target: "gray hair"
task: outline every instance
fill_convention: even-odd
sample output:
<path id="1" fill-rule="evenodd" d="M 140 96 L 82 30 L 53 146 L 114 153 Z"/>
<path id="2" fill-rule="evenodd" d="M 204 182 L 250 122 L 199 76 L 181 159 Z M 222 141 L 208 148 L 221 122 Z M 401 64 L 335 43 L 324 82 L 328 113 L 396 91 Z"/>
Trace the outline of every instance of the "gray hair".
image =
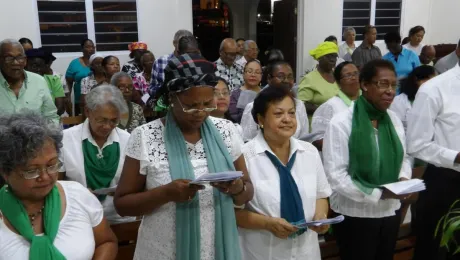
<path id="1" fill-rule="evenodd" d="M 187 30 L 183 29 L 182 29 L 180 30 L 179 30 L 175 33 L 173 41 L 174 41 L 174 43 L 178 44 L 178 43 L 180 39 L 181 38 L 185 36 L 193 36 L 193 33 Z"/>
<path id="2" fill-rule="evenodd" d="M 222 41 L 219 48 L 219 52 L 222 52 L 224 48 L 225 44 L 227 41 L 231 41 L 234 42 L 235 45 L 237 45 L 236 41 L 234 39 L 230 38 L 227 38 L 223 40 Z"/>
<path id="3" fill-rule="evenodd" d="M 125 100 L 120 90 L 116 87 L 111 85 L 106 84 L 104 85 L 98 86 L 91 90 L 85 97 L 86 103 L 87 108 L 91 111 L 93 111 L 102 106 L 107 105 L 111 105 L 115 107 L 118 111 L 120 115 L 128 112 L 128 108 Z"/>
<path id="4" fill-rule="evenodd" d="M 14 39 L 5 39 L 0 42 L 0 56 L 4 55 L 3 54 L 3 49 L 4 45 L 11 44 L 11 45 L 20 47 L 21 50 L 23 54 L 25 53 L 24 49 L 21 43 L 18 41 Z"/>
<path id="5" fill-rule="evenodd" d="M 347 34 L 351 32 L 352 32 L 356 34 L 356 30 L 352 27 L 347 27 L 344 29 L 343 36 L 344 37 L 346 37 Z"/>
<path id="6" fill-rule="evenodd" d="M 62 130 L 56 124 L 52 123 L 37 113 L 28 110 L 24 110 L 19 113 L 13 114 L 6 116 L 0 116 L 0 173 L 8 175 L 13 171 L 19 167 L 25 167 L 30 160 L 36 158 L 41 151 L 46 141 L 52 141 L 55 146 L 57 153 L 62 146 L 62 141 L 63 137 Z"/>
<path id="7" fill-rule="evenodd" d="M 116 73 L 112 76 L 110 84 L 116 87 L 118 86 L 118 83 L 120 79 L 125 78 L 125 77 L 130 79 L 132 82 L 132 80 L 131 76 L 127 73 L 122 71 Z"/>
<path id="8" fill-rule="evenodd" d="M 244 50 L 246 53 L 249 49 L 249 44 L 254 43 L 255 43 L 257 47 L 257 43 L 255 41 L 251 40 L 246 40 L 244 44 Z"/>

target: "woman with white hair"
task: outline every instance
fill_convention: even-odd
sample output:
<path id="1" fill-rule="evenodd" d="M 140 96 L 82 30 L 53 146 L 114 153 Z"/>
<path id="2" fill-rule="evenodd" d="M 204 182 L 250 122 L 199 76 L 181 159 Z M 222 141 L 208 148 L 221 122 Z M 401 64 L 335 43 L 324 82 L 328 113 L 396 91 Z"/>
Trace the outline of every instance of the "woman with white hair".
<path id="1" fill-rule="evenodd" d="M 343 44 L 339 46 L 339 58 L 341 58 L 345 60 L 346 61 L 352 61 L 351 57 L 353 53 L 356 48 L 355 42 L 356 34 L 356 30 L 352 27 L 346 27 L 344 31 L 343 36 L 345 40 Z"/>
<path id="2" fill-rule="evenodd" d="M 127 105 L 128 109 L 128 116 L 122 116 L 118 125 L 118 127 L 127 131 L 130 133 L 137 127 L 146 123 L 142 107 L 132 101 L 134 87 L 133 86 L 133 82 L 129 74 L 125 72 L 118 72 L 113 75 L 111 80 L 111 84 L 119 89 L 122 93 Z"/>
<path id="3" fill-rule="evenodd" d="M 63 164 L 59 171 L 60 179 L 65 179 L 79 182 L 90 190 L 94 192 L 99 189 L 117 186 L 124 163 L 125 155 L 125 148 L 130 137 L 129 133 L 121 129 L 117 128 L 121 120 L 121 115 L 128 112 L 128 108 L 125 100 L 122 94 L 116 87 L 109 85 L 101 85 L 89 92 L 86 96 L 86 102 L 85 113 L 87 117 L 84 123 L 65 130 L 64 129 L 63 145 L 60 156 L 60 160 Z M 134 220 L 134 218 L 122 218 L 116 212 L 113 205 L 113 194 L 97 195 L 104 208 L 104 214 L 110 223 L 115 223 L 126 222 Z"/>

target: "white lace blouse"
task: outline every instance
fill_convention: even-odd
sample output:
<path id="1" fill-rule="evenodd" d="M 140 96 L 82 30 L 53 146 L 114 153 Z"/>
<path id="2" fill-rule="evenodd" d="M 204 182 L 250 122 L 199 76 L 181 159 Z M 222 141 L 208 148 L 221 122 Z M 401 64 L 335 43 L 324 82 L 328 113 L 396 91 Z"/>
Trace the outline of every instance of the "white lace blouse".
<path id="1" fill-rule="evenodd" d="M 140 174 L 146 175 L 146 189 L 151 189 L 171 183 L 171 176 L 169 171 L 168 156 L 165 148 L 164 135 L 164 126 L 159 118 L 145 125 L 140 126 L 133 131 L 126 150 L 126 155 L 140 161 Z M 145 215 L 140 226 L 137 245 L 134 259 L 145 260 L 149 259 L 168 260 L 176 259 L 176 231 L 175 221 L 176 207 L 175 203 L 167 203 L 149 214 Z M 206 184 L 206 189 L 199 192 L 200 204 L 201 244 L 201 260 L 214 260 L 214 247 L 215 227 L 213 193 L 213 188 Z M 241 151 L 243 143 L 234 124 L 228 120 L 209 117 L 218 129 L 234 161 L 242 155 Z M 208 172 L 207 162 L 202 140 L 199 140 L 196 144 L 186 143 L 191 161 L 196 178 Z"/>

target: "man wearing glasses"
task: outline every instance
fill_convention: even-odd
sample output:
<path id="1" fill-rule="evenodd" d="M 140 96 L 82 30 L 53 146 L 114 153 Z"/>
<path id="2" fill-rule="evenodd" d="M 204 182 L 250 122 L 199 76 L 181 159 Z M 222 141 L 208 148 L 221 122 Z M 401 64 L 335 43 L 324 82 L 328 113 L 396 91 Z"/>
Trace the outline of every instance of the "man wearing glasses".
<path id="1" fill-rule="evenodd" d="M 220 51 L 220 58 L 215 62 L 217 69 L 214 75 L 221 77 L 227 81 L 229 86 L 230 92 L 242 86 L 244 82 L 243 75 L 243 67 L 242 67 L 236 63 L 236 57 L 238 53 L 238 47 L 235 39 L 228 38 L 223 40 L 220 46 L 219 53 Z"/>
<path id="2" fill-rule="evenodd" d="M 0 42 L 0 115 L 12 114 L 26 110 L 35 111 L 54 123 L 59 124 L 59 118 L 56 107 L 51 96 L 50 91 L 44 78 L 37 74 L 25 71 L 24 69 L 26 65 L 27 61 L 22 45 L 15 40 L 6 39 Z"/>

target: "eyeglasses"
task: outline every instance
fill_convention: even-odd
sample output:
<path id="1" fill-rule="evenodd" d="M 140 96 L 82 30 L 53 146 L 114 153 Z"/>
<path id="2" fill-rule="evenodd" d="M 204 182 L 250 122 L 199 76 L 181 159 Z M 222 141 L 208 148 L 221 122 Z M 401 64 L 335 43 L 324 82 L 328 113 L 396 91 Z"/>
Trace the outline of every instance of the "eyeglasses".
<path id="1" fill-rule="evenodd" d="M 46 171 L 47 174 L 52 175 L 58 173 L 59 169 L 61 168 L 63 164 L 61 162 L 57 162 L 56 164 L 49 166 L 45 168 L 38 168 L 33 170 L 21 171 L 20 173 L 24 179 L 30 180 L 31 179 L 35 179 L 39 177 L 43 171 Z"/>
<path id="2" fill-rule="evenodd" d="M 390 89 L 396 91 L 398 87 L 398 85 L 397 83 L 393 83 L 383 80 L 381 81 L 372 81 L 373 84 L 377 86 L 380 90 L 388 90 Z"/>
<path id="3" fill-rule="evenodd" d="M 117 87 L 119 88 L 121 92 L 131 91 L 133 90 L 133 86 L 121 86 Z"/>
<path id="4" fill-rule="evenodd" d="M 214 97 L 219 97 L 217 98 L 221 97 L 225 98 L 231 95 L 230 94 L 228 91 L 220 92 L 215 91 L 214 93 Z"/>
<path id="5" fill-rule="evenodd" d="M 260 71 L 246 70 L 245 73 L 252 75 L 260 75 L 263 73 Z"/>
<path id="6" fill-rule="evenodd" d="M 26 61 L 27 57 L 25 56 L 15 56 L 17 57 L 9 56 L 2 56 L 6 64 L 7 63 L 14 63 L 12 62 L 17 61 L 19 63 L 24 63 Z"/>
<path id="7" fill-rule="evenodd" d="M 206 107 L 202 109 L 185 109 L 180 100 L 177 95 L 176 97 L 184 113 L 191 114 L 193 114 L 201 112 L 206 112 L 208 113 L 213 111 L 217 109 L 217 106 L 211 107 Z M 203 106 L 203 103 L 202 104 Z"/>
<path id="8" fill-rule="evenodd" d="M 236 58 L 237 54 L 236 52 L 234 53 L 222 52 L 224 53 L 226 57 L 232 58 Z"/>
<path id="9" fill-rule="evenodd" d="M 95 121 L 97 124 L 104 125 L 108 125 L 112 127 L 116 127 L 120 123 L 120 119 L 116 118 L 118 119 L 110 119 L 112 120 L 106 119 L 95 119 Z"/>
<path id="10" fill-rule="evenodd" d="M 293 82 L 295 80 L 293 76 L 294 75 L 287 75 L 289 76 L 281 75 L 271 75 L 274 77 L 278 79 L 282 82 Z"/>
<path id="11" fill-rule="evenodd" d="M 249 48 L 248 50 L 256 52 L 257 52 L 261 51 L 257 48 Z"/>
<path id="12" fill-rule="evenodd" d="M 348 73 L 342 76 L 341 79 L 346 79 L 359 78 L 360 73 L 357 71 L 353 73 Z"/>

